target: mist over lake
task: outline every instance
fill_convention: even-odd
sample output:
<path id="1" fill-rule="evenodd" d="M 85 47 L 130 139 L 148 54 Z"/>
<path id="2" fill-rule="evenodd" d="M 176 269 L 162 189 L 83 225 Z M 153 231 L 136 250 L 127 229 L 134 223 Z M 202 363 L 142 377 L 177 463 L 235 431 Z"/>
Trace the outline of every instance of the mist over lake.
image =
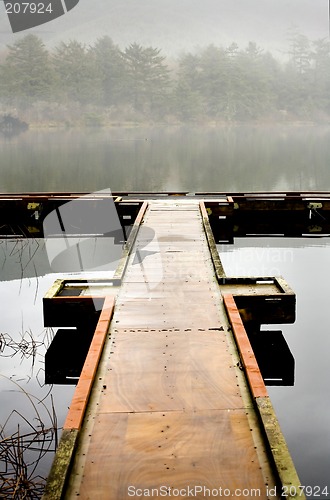
<path id="1" fill-rule="evenodd" d="M 252 125 L 207 127 L 189 126 L 167 127 L 162 126 L 129 128 L 117 127 L 102 129 L 77 129 L 46 131 L 30 130 L 12 138 L 0 138 L 0 151 L 2 162 L 0 188 L 2 192 L 64 191 L 89 192 L 109 188 L 113 191 L 186 191 L 190 192 L 211 191 L 286 191 L 327 190 L 330 185 L 330 126 Z"/>

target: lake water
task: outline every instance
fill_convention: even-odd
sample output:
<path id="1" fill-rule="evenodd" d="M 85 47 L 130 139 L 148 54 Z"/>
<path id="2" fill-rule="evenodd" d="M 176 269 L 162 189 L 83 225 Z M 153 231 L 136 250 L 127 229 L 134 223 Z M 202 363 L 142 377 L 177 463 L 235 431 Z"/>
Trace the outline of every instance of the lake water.
<path id="1" fill-rule="evenodd" d="M 235 239 L 235 246 L 224 245 L 218 246 L 220 255 L 227 276 L 255 275 L 266 276 L 282 275 L 293 289 L 296 294 L 296 320 L 293 324 L 283 325 L 268 325 L 264 328 L 268 330 L 281 330 L 295 359 L 295 386 L 279 387 L 272 386 L 267 388 L 302 483 L 306 486 L 330 486 L 329 476 L 330 466 L 330 393 L 329 389 L 330 371 L 329 355 L 330 351 L 329 321 L 330 271 L 330 239 L 256 238 Z M 320 498 L 330 498 L 330 487 L 328 495 Z"/>
<path id="2" fill-rule="evenodd" d="M 12 138 L 0 138 L 0 155 L 1 161 L 0 192 L 57 191 L 93 191 L 109 188 L 113 191 L 220 191 L 324 190 L 330 187 L 330 126 L 316 127 L 305 125 L 242 125 L 229 127 L 200 127 L 196 126 L 121 128 L 79 130 L 75 129 L 46 131 L 31 130 Z"/>
<path id="3" fill-rule="evenodd" d="M 248 125 L 225 127 L 208 126 L 154 127 L 40 131 L 32 130 L 15 137 L 0 137 L 0 192 L 63 191 L 91 192 L 109 188 L 113 191 L 280 191 L 330 190 L 330 126 Z M 247 239 L 236 239 L 235 244 L 218 246 L 227 275 L 282 275 L 297 293 L 297 318 L 295 324 L 272 327 L 282 330 L 295 359 L 295 385 L 291 387 L 270 387 L 269 392 L 303 485 L 329 487 L 330 455 L 330 392 L 327 384 L 330 379 L 328 299 L 330 290 L 329 239 Z M 1 306 L 0 333 L 8 335 L 0 346 L 0 389 L 1 393 L 0 422 L 8 433 L 14 433 L 18 422 L 25 433 L 30 429 L 24 417 L 37 428 L 39 416 L 43 418 L 46 426 L 52 422 L 52 404 L 56 411 L 58 427 L 63 424 L 73 391 L 72 386 L 48 386 L 44 384 L 44 352 L 52 337 L 52 331 L 43 327 L 42 297 L 57 277 L 65 277 L 65 273 L 56 274 L 49 269 L 44 241 L 0 241 L 0 286 Z M 38 470 L 41 475 L 46 475 L 53 456 L 46 454 Z M 114 269 L 110 266 L 109 277 Z"/>

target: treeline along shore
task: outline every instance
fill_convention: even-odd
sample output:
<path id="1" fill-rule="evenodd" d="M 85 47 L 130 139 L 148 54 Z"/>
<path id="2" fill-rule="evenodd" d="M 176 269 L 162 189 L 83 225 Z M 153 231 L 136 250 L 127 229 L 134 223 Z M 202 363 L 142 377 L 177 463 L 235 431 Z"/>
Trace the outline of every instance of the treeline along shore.
<path id="1" fill-rule="evenodd" d="M 74 40 L 62 42 L 57 46 L 48 49 L 37 35 L 27 34 L 8 47 L 0 54 L 0 113 L 16 116 L 30 124 L 45 126 L 99 126 L 128 123 L 135 124 L 157 122 L 170 124 L 184 122 L 205 122 L 226 123 L 252 121 L 301 121 L 330 123 L 330 41 L 326 39 L 312 41 L 302 34 L 294 32 L 289 39 L 287 53 L 277 58 L 250 41 L 244 49 L 233 43 L 227 47 L 211 45 L 176 57 L 166 57 L 160 48 L 146 47 L 133 43 L 121 50 L 108 35 L 100 38 L 92 45 L 88 46 Z"/>

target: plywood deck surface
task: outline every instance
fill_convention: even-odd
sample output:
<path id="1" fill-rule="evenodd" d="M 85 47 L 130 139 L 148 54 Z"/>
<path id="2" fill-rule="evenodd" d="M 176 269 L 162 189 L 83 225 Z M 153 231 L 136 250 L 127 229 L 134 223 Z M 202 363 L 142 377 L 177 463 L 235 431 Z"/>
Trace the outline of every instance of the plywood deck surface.
<path id="1" fill-rule="evenodd" d="M 78 448 L 66 498 L 125 500 L 142 491 L 142 498 L 157 497 L 157 493 L 183 490 L 175 498 L 187 498 L 188 488 L 193 488 L 194 498 L 211 498 L 207 489 L 229 489 L 235 499 L 235 490 L 259 490 L 261 494 L 244 497 L 267 499 L 267 486 L 271 487 L 273 480 L 262 437 L 259 433 L 256 416 L 239 366 L 217 283 L 214 277 L 211 259 L 198 204 L 172 203 L 151 202 L 138 235 L 117 300 L 109 337 L 104 352 Z"/>

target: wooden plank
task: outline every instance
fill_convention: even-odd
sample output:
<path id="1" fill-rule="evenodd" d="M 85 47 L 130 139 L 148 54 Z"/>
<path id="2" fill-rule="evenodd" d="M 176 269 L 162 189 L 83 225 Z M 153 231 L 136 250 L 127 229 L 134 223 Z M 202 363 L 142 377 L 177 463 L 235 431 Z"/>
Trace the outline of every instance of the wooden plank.
<path id="1" fill-rule="evenodd" d="M 266 498 L 266 488 L 264 479 L 255 455 L 255 448 L 245 410 L 226 411 L 213 411 L 183 412 L 120 413 L 113 414 L 101 413 L 97 416 L 92 434 L 85 466 L 84 474 L 79 490 L 75 490 L 73 494 L 84 500 L 98 498 L 107 498 L 107 500 L 127 500 L 129 486 L 145 489 L 158 489 L 163 486 L 180 489 L 190 487 L 204 486 L 211 489 L 218 488 L 229 489 L 233 497 L 235 489 L 260 489 L 260 498 Z M 202 491 L 195 498 L 209 498 Z"/>
<path id="2" fill-rule="evenodd" d="M 183 305 L 186 304 L 192 305 L 198 302 L 204 304 L 208 304 L 211 299 L 214 304 L 218 304 L 217 296 L 214 291 L 205 283 L 201 286 L 201 294 L 199 290 L 199 283 L 196 283 L 194 288 L 189 289 L 177 288 L 174 298 L 173 295 L 173 290 L 168 288 L 163 282 L 156 284 L 148 283 L 149 286 L 141 287 L 139 283 L 133 283 L 128 286 L 123 285 L 123 289 L 127 298 L 133 300 L 147 300 L 161 299 L 165 300 L 170 299 L 175 300 Z M 119 306 L 126 302 L 122 295 L 119 295 L 116 304 Z"/>
<path id="3" fill-rule="evenodd" d="M 155 282 L 162 280 L 170 280 L 174 281 L 183 280 L 189 280 L 192 282 L 203 282 L 205 278 L 204 270 L 201 268 L 191 266 L 190 268 L 186 266 L 180 265 L 176 266 L 174 261 L 170 266 L 160 260 L 158 266 L 157 265 L 145 267 L 145 264 L 140 265 L 132 268 L 127 276 L 134 282 L 146 282 L 146 279 Z"/>
<path id="4" fill-rule="evenodd" d="M 123 254 L 118 265 L 115 273 L 113 279 L 116 280 L 121 280 L 126 268 L 128 261 L 129 256 L 136 238 L 139 227 L 143 219 L 146 210 L 149 203 L 144 202 L 141 207 L 137 216 L 134 222 L 133 227 L 128 238 L 126 243 L 124 247 Z"/>
<path id="5" fill-rule="evenodd" d="M 306 500 L 306 497 L 301 487 L 301 483 L 292 460 L 287 444 L 282 433 L 275 413 L 269 397 L 261 397 L 256 399 L 257 406 L 260 416 L 274 460 L 282 486 L 282 491 L 287 493 L 286 499 L 293 500 L 299 499 Z"/>
<path id="6" fill-rule="evenodd" d="M 248 337 L 234 299 L 231 294 L 224 294 L 224 302 L 229 318 L 238 347 L 243 365 L 246 371 L 246 374 L 249 382 L 250 388 L 254 398 L 269 396 L 266 388 Z"/>
<path id="7" fill-rule="evenodd" d="M 44 300 L 51 299 L 60 293 L 60 292 L 63 288 L 65 284 L 64 280 L 58 279 L 57 279 L 52 286 L 47 292 L 44 297 Z"/>
<path id="8" fill-rule="evenodd" d="M 205 205 L 202 200 L 200 203 L 200 208 L 203 220 L 203 222 L 212 259 L 216 275 L 218 280 L 221 281 L 225 276 L 225 272 L 223 267 L 217 250 L 216 245 L 212 231 L 209 222 L 209 220 Z"/>
<path id="9" fill-rule="evenodd" d="M 159 274 L 147 273 L 149 280 L 145 280 L 142 276 L 139 283 L 135 277 L 130 284 L 124 287 L 123 291 L 130 289 L 130 295 L 123 301 L 119 300 L 113 323 L 116 328 L 155 328 L 159 327 L 166 328 L 199 328 L 206 329 L 216 327 L 219 321 L 218 305 L 214 295 L 215 289 L 204 279 L 199 281 L 190 279 L 182 273 L 178 277 L 166 278 L 166 282 Z M 193 303 L 187 299 L 193 297 L 197 300 Z M 158 277 L 159 281 L 151 280 L 153 276 Z M 200 295 L 191 293 L 198 290 Z M 159 298 L 154 298 L 157 293 Z"/>
<path id="10" fill-rule="evenodd" d="M 65 489 L 66 482 L 69 478 L 71 461 L 75 450 L 78 439 L 78 430 L 74 429 L 64 429 L 61 438 L 59 445 L 56 452 L 55 458 L 48 476 L 46 486 L 42 498 L 44 500 L 60 500 Z"/>
<path id="11" fill-rule="evenodd" d="M 193 411 L 199 409 L 236 409 L 245 407 L 237 385 L 236 370 L 227 346 L 224 328 L 222 330 L 214 331 L 171 331 L 145 332 L 116 330 L 112 335 L 112 353 L 109 358 L 110 369 L 102 381 L 106 388 L 102 391 L 99 403 L 99 412 L 134 412 L 177 410 Z"/>
<path id="12" fill-rule="evenodd" d="M 224 293 L 228 293 L 234 295 L 253 295 L 251 294 L 260 295 L 270 294 L 275 295 L 280 294 L 281 292 L 274 283 L 264 284 L 263 285 L 259 284 L 248 284 L 244 285 L 243 283 L 239 283 L 228 284 L 226 283 L 221 285 L 222 289 Z"/>
<path id="13" fill-rule="evenodd" d="M 251 211 L 288 212 L 305 211 L 313 208 L 313 204 L 318 203 L 320 210 L 330 210 L 330 202 L 329 198 L 324 198 L 301 196 L 292 196 L 288 197 L 282 196 L 278 196 L 269 194 L 256 196 L 250 195 L 236 195 L 231 197 L 235 205 L 235 211 Z M 206 202 L 206 208 L 210 209 L 211 214 L 218 215 L 228 210 L 228 206 L 219 203 L 215 201 L 209 201 Z"/>
<path id="14" fill-rule="evenodd" d="M 209 329 L 214 328 L 218 325 L 215 321 L 208 317 L 207 310 L 204 310 L 200 315 L 197 326 L 190 323 L 187 324 L 187 317 L 189 317 L 189 313 L 182 312 L 179 317 L 172 317 L 165 313 L 161 315 L 154 314 L 152 317 L 146 317 L 146 315 L 140 314 L 137 318 L 131 317 L 122 318 L 114 321 L 114 326 L 122 328 L 135 328 L 156 329 L 154 328 L 171 329 L 176 328 L 183 329 L 191 327 L 200 327 L 206 330 Z"/>
<path id="15" fill-rule="evenodd" d="M 266 482 L 269 486 L 276 485 L 267 458 L 265 444 L 261 436 L 253 404 L 241 371 L 221 299 L 221 295 L 204 233 L 203 220 L 198 204 L 180 204 L 176 202 L 174 208 L 167 204 L 151 204 L 145 215 L 143 227 L 137 236 L 119 294 L 106 346 L 82 432 L 66 498 L 106 498 L 110 500 L 128 499 L 128 486 L 146 489 L 164 486 L 175 488 L 191 487 L 203 485 L 210 488 L 228 488 L 235 497 L 235 488 L 258 489 L 260 498 L 266 498 Z M 150 250 L 139 263 L 136 259 L 135 251 Z M 188 240 L 182 237 L 187 230 L 189 235 Z M 195 498 L 206 498 L 199 492 Z"/>
<path id="16" fill-rule="evenodd" d="M 74 394 L 66 420 L 63 427 L 65 429 L 75 429 L 79 430 L 82 424 L 91 389 L 97 369 L 110 322 L 114 308 L 114 298 L 109 296 L 104 298 L 104 303 L 92 341 Z"/>

